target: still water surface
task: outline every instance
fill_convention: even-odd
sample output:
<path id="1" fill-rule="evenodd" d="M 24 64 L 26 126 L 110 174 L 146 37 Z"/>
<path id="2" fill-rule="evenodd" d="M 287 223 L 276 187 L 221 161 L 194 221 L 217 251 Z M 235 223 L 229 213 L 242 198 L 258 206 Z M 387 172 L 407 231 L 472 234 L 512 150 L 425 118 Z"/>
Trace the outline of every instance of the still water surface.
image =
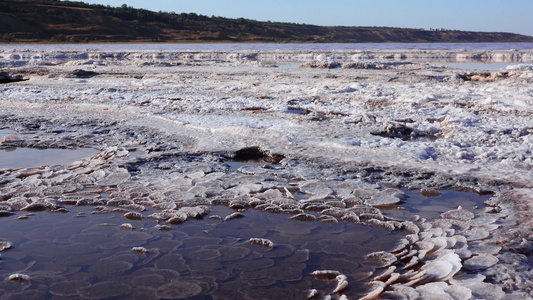
<path id="1" fill-rule="evenodd" d="M 59 165 L 67 165 L 83 158 L 87 158 L 98 153 L 100 151 L 90 148 L 63 149 L 51 148 L 44 149 L 28 148 L 9 148 L 7 149 L 0 149 L 0 169 L 7 168 L 29 168 L 42 166 Z M 6 135 L 18 135 L 16 131 L 5 130 L 0 130 L 0 142 Z"/>

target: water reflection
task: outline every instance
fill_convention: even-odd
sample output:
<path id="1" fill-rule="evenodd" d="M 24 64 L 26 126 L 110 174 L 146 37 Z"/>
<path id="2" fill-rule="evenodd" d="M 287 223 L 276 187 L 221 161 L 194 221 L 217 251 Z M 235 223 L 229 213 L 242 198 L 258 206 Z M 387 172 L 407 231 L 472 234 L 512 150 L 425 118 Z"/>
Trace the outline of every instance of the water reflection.
<path id="1" fill-rule="evenodd" d="M 12 147 L 14 148 L 0 148 L 0 169 L 7 168 L 28 168 L 55 165 L 67 165 L 82 158 L 89 157 L 98 153 L 98 150 L 90 148 L 62 149 L 54 148 L 40 149 L 36 148 Z M 2 129 L 0 131 L 0 146 L 2 140 L 9 135 L 18 135 L 18 133 L 12 130 Z M 61 133 L 55 135 L 61 137 Z"/>
<path id="2" fill-rule="evenodd" d="M 476 63 L 454 63 L 451 62 L 447 63 L 442 63 L 437 65 L 442 65 L 446 66 L 450 68 L 454 68 L 468 70 L 480 70 L 493 71 L 504 70 L 506 67 L 510 65 L 510 63 L 484 63 L 480 62 Z"/>
<path id="3" fill-rule="evenodd" d="M 0 45 L 0 51 L 13 50 L 60 50 L 64 51 L 71 50 L 94 51 L 103 50 L 116 51 L 125 50 L 138 51 L 149 50 L 172 51 L 206 51 L 210 50 L 227 51 L 262 50 L 266 51 L 283 50 L 300 50 L 304 51 L 321 50 L 432 50 L 509 50 L 513 49 L 520 50 L 526 50 L 533 49 L 533 43 L 285 43 L 281 44 L 271 43 L 198 43 L 190 44 L 184 43 L 174 44 L 170 43 L 160 44 L 151 44 L 135 43 L 133 44 L 26 44 Z"/>
<path id="4" fill-rule="evenodd" d="M 5 168 L 24 168 L 37 167 L 47 165 L 66 165 L 85 157 L 89 157 L 99 152 L 98 150 L 89 148 L 65 149 L 52 149 L 16 148 L 9 149 L 0 150 L 0 169 Z"/>
<path id="5" fill-rule="evenodd" d="M 416 214 L 429 220 L 433 220 L 439 217 L 441 213 L 445 212 L 452 209 L 455 209 L 459 206 L 469 211 L 474 212 L 479 209 L 484 207 L 484 202 L 488 200 L 491 196 L 489 195 L 478 195 L 473 192 L 465 192 L 449 190 L 439 191 L 434 195 L 423 195 L 417 190 L 403 192 L 409 197 L 396 209 L 385 211 L 383 213 L 388 216 L 403 219 L 409 219 L 412 215 Z"/>

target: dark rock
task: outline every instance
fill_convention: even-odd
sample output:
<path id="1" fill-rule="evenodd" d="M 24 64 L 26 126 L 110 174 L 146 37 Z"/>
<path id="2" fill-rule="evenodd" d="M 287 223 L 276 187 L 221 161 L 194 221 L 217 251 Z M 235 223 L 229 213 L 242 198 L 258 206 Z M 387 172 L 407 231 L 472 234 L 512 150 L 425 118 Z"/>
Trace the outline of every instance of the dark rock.
<path id="1" fill-rule="evenodd" d="M 9 73 L 5 72 L 0 72 L 0 83 L 5 83 L 21 81 L 27 80 L 22 77 L 22 75 L 10 75 Z"/>
<path id="2" fill-rule="evenodd" d="M 390 138 L 399 138 L 405 140 L 413 139 L 420 136 L 425 136 L 425 133 L 411 127 L 407 126 L 404 124 L 400 124 L 386 123 L 382 131 L 375 132 L 371 132 L 371 134 Z"/>
<path id="3" fill-rule="evenodd" d="M 125 213 L 124 216 L 126 219 L 133 220 L 142 220 L 143 218 L 142 214 L 135 212 L 127 212 L 129 213 Z"/>
<path id="4" fill-rule="evenodd" d="M 0 217 L 6 217 L 14 215 L 15 213 L 11 211 L 4 210 L 0 210 Z"/>
<path id="5" fill-rule="evenodd" d="M 92 71 L 86 71 L 81 69 L 77 69 L 69 73 L 64 77 L 67 78 L 90 78 L 99 75 L 99 73 Z"/>
<path id="6" fill-rule="evenodd" d="M 22 211 L 33 212 L 45 211 L 48 208 L 46 204 L 37 202 L 36 203 L 32 203 L 28 205 L 21 209 Z"/>

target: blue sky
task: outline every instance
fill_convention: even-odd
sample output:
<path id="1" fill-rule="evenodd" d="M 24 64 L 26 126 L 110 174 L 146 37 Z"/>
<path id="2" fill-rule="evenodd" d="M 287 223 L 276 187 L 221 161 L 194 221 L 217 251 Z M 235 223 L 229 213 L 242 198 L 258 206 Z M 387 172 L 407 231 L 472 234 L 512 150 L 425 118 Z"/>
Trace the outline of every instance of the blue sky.
<path id="1" fill-rule="evenodd" d="M 144 1 L 102 0 L 90 1 L 84 2 L 116 6 L 126 4 L 133 7 L 159 11 L 182 13 L 192 12 L 209 16 L 213 15 L 234 18 L 242 17 L 262 21 L 276 21 L 301 23 L 321 25 L 364 26 L 385 26 L 429 29 L 434 28 L 441 28 L 474 31 L 490 31 L 518 33 L 533 36 L 533 0 L 388 0 L 271 0 L 267 1 L 247 0 L 160 0 Z"/>

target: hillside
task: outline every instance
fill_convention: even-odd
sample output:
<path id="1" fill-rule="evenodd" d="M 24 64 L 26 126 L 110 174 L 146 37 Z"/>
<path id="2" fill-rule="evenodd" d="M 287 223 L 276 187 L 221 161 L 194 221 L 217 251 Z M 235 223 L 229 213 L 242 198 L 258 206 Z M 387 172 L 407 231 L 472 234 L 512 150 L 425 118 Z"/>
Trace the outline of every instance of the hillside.
<path id="1" fill-rule="evenodd" d="M 456 31 L 452 30 L 432 30 L 374 27 L 329 27 L 288 23 L 262 22 L 244 19 L 231 19 L 220 17 L 209 17 L 195 14 L 155 12 L 142 9 L 135 9 L 126 5 L 119 7 L 86 4 L 82 2 L 43 0 L 39 1 L 23 0 L 0 0 L 0 42 L 183 42 L 204 41 L 249 42 L 533 42 L 533 37 L 509 33 Z"/>

